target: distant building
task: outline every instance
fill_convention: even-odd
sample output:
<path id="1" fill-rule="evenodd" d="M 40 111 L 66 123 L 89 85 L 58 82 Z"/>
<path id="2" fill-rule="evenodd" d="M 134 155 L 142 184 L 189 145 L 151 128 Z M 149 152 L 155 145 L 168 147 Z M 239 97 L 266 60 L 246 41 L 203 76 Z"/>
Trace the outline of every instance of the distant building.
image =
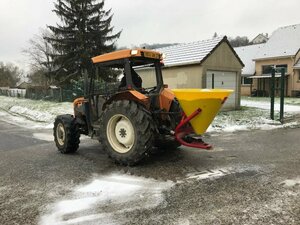
<path id="1" fill-rule="evenodd" d="M 240 106 L 241 71 L 244 65 L 242 61 L 238 56 L 228 41 L 226 36 L 224 37 L 217 37 L 212 39 L 189 43 L 175 45 L 173 46 L 157 49 L 156 50 L 166 55 L 164 62 L 165 65 L 162 70 L 164 83 L 169 85 L 170 88 L 213 88 L 233 89 L 234 93 L 229 98 L 225 104 L 223 109 L 238 109 Z M 153 78 L 150 74 L 152 70 L 140 70 L 139 73 L 143 79 L 143 83 L 153 83 Z"/>
<path id="2" fill-rule="evenodd" d="M 270 92 L 270 87 L 269 82 L 271 70 L 274 66 L 279 74 L 280 69 L 283 68 L 285 69 L 286 82 L 286 96 L 300 96 L 300 24 L 282 27 L 281 27 L 274 31 L 265 45 L 264 45 L 253 59 L 255 62 L 255 76 L 253 76 L 253 88 L 260 90 L 263 94 L 268 96 Z M 278 89 L 280 84 L 278 76 L 275 83 L 276 95 L 280 94 Z"/>
<path id="3" fill-rule="evenodd" d="M 22 82 L 16 86 L 18 87 L 16 88 L 22 89 L 26 89 L 30 87 L 31 85 L 31 83 L 26 82 Z"/>
<path id="4" fill-rule="evenodd" d="M 250 96 L 251 94 L 252 84 L 252 80 L 254 79 L 248 78 L 255 75 L 255 61 L 253 61 L 253 60 L 261 49 L 262 49 L 265 44 L 257 44 L 255 45 L 251 45 L 239 47 L 234 48 L 234 49 L 240 58 L 243 62 L 245 66 L 242 70 L 241 79 L 241 95 L 244 96 Z"/>
<path id="5" fill-rule="evenodd" d="M 268 34 L 266 33 L 265 35 L 261 33 L 262 34 L 257 35 L 251 42 L 251 43 L 256 44 L 266 43 L 268 40 Z"/>

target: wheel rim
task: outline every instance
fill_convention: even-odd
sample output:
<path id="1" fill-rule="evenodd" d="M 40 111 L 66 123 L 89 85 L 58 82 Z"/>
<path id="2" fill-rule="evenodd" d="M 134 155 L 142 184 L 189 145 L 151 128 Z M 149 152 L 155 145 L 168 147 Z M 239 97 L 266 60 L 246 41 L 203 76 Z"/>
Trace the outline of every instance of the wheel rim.
<path id="1" fill-rule="evenodd" d="M 65 142 L 65 139 L 66 135 L 65 130 L 63 124 L 59 123 L 57 126 L 56 130 L 56 134 L 57 140 L 59 144 L 59 145 L 63 146 Z"/>
<path id="2" fill-rule="evenodd" d="M 131 150 L 134 144 L 135 138 L 135 134 L 133 126 L 129 119 L 125 116 L 120 114 L 117 114 L 110 118 L 107 125 L 107 137 L 109 142 L 113 149 L 119 153 L 126 153 Z"/>

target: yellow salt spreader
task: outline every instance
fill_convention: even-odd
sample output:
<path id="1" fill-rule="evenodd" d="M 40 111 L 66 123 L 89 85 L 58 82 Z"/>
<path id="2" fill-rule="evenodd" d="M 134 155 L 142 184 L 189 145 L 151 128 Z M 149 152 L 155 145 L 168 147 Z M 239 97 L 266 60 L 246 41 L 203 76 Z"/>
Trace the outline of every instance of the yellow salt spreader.
<path id="1" fill-rule="evenodd" d="M 172 89 L 173 92 L 178 100 L 181 107 L 183 111 L 183 116 L 181 122 L 177 126 L 174 134 L 177 141 L 183 145 L 190 147 L 206 149 L 210 149 L 213 147 L 211 145 L 204 142 L 200 137 L 200 135 L 204 134 L 225 102 L 233 91 L 234 90 L 222 89 Z"/>

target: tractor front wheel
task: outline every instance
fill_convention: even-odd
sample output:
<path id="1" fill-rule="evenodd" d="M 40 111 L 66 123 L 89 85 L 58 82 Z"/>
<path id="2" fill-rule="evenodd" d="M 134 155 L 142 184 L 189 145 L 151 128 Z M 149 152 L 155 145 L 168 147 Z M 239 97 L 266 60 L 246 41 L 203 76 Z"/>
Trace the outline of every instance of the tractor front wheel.
<path id="1" fill-rule="evenodd" d="M 61 115 L 56 117 L 54 124 L 53 135 L 54 133 L 54 140 L 59 151 L 64 154 L 76 152 L 79 146 L 80 140 L 80 132 L 76 123 L 75 118 L 71 115 L 67 114 L 65 115 Z"/>
<path id="2" fill-rule="evenodd" d="M 112 103 L 106 108 L 101 119 L 100 140 L 109 156 L 117 162 L 123 165 L 134 165 L 144 158 L 152 146 L 154 138 L 154 134 L 151 117 L 143 108 L 143 107 L 134 102 L 126 100 L 120 100 Z"/>

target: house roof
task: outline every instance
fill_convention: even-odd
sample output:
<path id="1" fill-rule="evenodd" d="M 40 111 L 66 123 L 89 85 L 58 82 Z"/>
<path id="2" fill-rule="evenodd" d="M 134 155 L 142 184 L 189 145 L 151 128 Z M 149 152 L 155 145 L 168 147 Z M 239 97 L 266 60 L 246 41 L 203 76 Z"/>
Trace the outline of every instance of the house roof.
<path id="1" fill-rule="evenodd" d="M 28 86 L 32 84 L 25 81 L 21 81 L 15 85 L 17 86 L 15 87 L 20 87 L 26 85 L 24 86 Z"/>
<path id="2" fill-rule="evenodd" d="M 255 60 L 271 58 L 282 57 L 294 56 L 299 51 L 300 47 L 300 24 L 296 24 L 298 25 L 292 25 L 278 28 L 278 29 L 274 31 L 267 42 L 264 46 L 258 53 L 254 59 Z"/>
<path id="3" fill-rule="evenodd" d="M 255 72 L 255 63 L 253 60 L 257 54 L 263 47 L 266 44 L 255 44 L 257 45 L 253 45 L 238 47 L 234 48 L 237 54 L 243 62 L 245 65 L 245 66 L 242 70 L 242 75 L 253 75 Z"/>
<path id="4" fill-rule="evenodd" d="M 211 39 L 205 40 L 189 43 L 180 44 L 162 48 L 156 49 L 158 51 L 166 55 L 164 62 L 165 66 L 177 66 L 181 65 L 201 63 L 205 61 L 208 56 L 212 54 L 215 49 L 223 42 L 227 42 L 241 64 L 243 65 L 243 63 L 233 49 L 229 43 L 226 36 L 222 37 L 218 37 Z"/>

